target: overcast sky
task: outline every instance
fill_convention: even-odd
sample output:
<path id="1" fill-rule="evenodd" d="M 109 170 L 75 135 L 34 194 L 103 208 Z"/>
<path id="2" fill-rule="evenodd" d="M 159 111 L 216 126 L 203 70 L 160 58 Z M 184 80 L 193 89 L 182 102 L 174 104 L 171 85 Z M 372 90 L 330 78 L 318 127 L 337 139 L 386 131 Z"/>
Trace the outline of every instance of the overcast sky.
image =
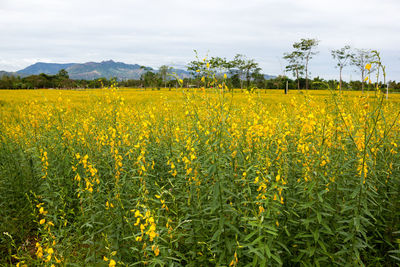
<path id="1" fill-rule="evenodd" d="M 330 50 L 340 48 L 347 44 L 357 48 L 375 49 L 380 51 L 390 79 L 400 80 L 400 0 L 230 0 L 204 0 L 200 1 L 182 0 L 116 0 L 110 1 L 92 0 L 0 0 L 0 70 L 15 71 L 37 62 L 80 63 L 91 61 L 113 60 L 150 66 L 156 68 L 164 64 L 182 66 L 194 59 L 193 49 L 197 49 L 201 55 L 219 56 L 231 59 L 235 54 L 240 53 L 256 60 L 266 74 L 282 74 L 285 62 L 282 58 L 283 53 L 292 51 L 292 44 L 303 38 L 316 38 L 320 40 L 319 53 L 310 63 L 311 75 L 327 78 L 337 78 L 337 71 L 334 67 L 335 63 L 331 57 Z M 359 75 L 350 68 L 344 70 L 346 78 L 357 79 Z"/>

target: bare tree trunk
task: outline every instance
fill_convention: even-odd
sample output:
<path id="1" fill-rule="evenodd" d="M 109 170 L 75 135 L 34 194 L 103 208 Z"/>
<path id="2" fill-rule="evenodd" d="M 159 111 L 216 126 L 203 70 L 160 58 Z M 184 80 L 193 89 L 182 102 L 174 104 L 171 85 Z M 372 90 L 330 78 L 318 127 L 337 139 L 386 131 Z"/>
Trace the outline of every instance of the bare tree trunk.
<path id="1" fill-rule="evenodd" d="M 364 86 L 365 80 L 364 82 L 365 76 L 364 78 L 365 74 L 364 76 L 364 71 L 363 68 L 361 72 L 362 80 L 361 78 L 362 86 L 362 93 L 364 93 Z"/>
<path id="2" fill-rule="evenodd" d="M 248 70 L 246 73 L 247 88 L 249 89 L 250 87 L 250 75 Z"/>
<path id="3" fill-rule="evenodd" d="M 296 73 L 297 83 L 298 90 L 300 90 L 300 84 L 299 77 L 299 73 L 298 69 L 296 69 Z"/>
<path id="4" fill-rule="evenodd" d="M 241 71 L 239 77 L 240 82 L 241 90 L 243 90 L 243 82 L 242 78 L 244 77 L 242 77 L 243 75 Z"/>
<path id="5" fill-rule="evenodd" d="M 286 79 L 286 83 L 285 94 L 288 94 L 288 82 Z"/>
<path id="6" fill-rule="evenodd" d="M 385 84 L 387 85 L 386 90 L 386 99 L 388 99 L 389 89 L 389 83 Z"/>
<path id="7" fill-rule="evenodd" d="M 308 58 L 307 56 L 305 68 L 306 78 L 306 90 L 308 90 L 308 84 L 309 86 L 308 79 Z"/>
<path id="8" fill-rule="evenodd" d="M 340 76 L 339 89 L 341 93 L 342 90 L 342 67 L 340 67 Z"/>

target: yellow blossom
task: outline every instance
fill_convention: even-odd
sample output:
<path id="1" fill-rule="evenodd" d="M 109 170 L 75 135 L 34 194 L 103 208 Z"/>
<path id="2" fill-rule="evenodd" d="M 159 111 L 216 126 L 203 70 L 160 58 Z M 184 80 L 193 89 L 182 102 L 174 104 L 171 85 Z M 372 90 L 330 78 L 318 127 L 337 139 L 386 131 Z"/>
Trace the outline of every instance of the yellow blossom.
<path id="1" fill-rule="evenodd" d="M 110 258 L 109 267 L 113 267 L 117 265 L 116 264 L 115 260 L 111 259 Z"/>

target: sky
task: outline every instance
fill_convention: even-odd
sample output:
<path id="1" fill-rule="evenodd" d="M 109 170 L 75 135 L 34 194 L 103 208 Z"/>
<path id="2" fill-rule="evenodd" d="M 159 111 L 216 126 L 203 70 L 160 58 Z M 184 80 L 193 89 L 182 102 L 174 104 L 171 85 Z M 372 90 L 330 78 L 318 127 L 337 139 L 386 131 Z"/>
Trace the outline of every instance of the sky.
<path id="1" fill-rule="evenodd" d="M 319 40 L 318 53 L 310 62 L 311 77 L 319 76 L 327 79 L 338 78 L 338 70 L 329 51 L 348 45 L 357 48 L 378 50 L 381 54 L 382 62 L 386 67 L 388 79 L 400 81 L 400 0 L 244 0 L 204 0 L 200 1 L 184 0 L 115 0 L 111 1 L 93 0 L 0 0 L 0 70 L 15 71 L 37 62 L 70 63 L 81 63 L 92 61 L 112 60 L 132 64 L 146 65 L 155 68 L 165 64 L 183 68 L 189 62 L 195 59 L 194 48 L 198 51 L 200 56 L 218 56 L 230 59 L 239 53 L 256 60 L 265 74 L 278 75 L 283 74 L 286 62 L 282 59 L 284 52 L 291 52 L 293 43 L 303 38 L 315 38 Z M 343 72 L 345 79 L 358 79 L 359 74 L 351 67 L 346 67 Z"/>

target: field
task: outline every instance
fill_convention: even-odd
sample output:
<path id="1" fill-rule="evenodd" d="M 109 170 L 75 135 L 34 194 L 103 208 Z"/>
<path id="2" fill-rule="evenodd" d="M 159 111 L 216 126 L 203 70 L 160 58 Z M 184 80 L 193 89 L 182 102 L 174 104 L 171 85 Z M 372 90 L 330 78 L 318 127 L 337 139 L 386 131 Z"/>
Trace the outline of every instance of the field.
<path id="1" fill-rule="evenodd" d="M 390 95 L 388 100 L 378 93 L 315 91 L 291 91 L 287 96 L 281 91 L 230 92 L 179 89 L 160 91 L 110 88 L 95 90 L 36 90 L 0 91 L 0 264 L 23 266 L 164 266 L 321 266 L 397 266 L 400 262 L 400 95 Z"/>

